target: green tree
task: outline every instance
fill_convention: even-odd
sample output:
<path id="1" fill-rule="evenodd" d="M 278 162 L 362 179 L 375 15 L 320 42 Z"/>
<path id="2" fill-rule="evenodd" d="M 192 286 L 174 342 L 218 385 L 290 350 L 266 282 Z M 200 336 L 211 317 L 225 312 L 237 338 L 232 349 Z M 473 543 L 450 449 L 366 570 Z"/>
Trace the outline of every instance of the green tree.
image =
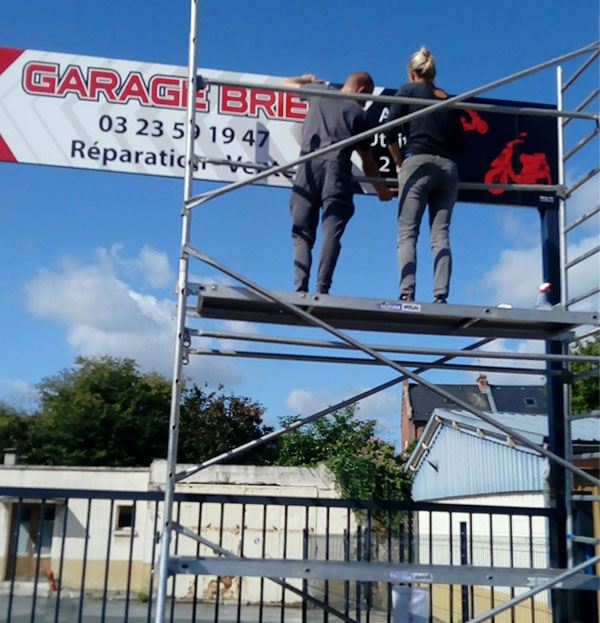
<path id="1" fill-rule="evenodd" d="M 0 451 L 9 448 L 16 448 L 19 455 L 27 454 L 30 444 L 30 431 L 32 420 L 31 416 L 20 413 L 15 409 L 4 402 L 0 401 Z"/>
<path id="2" fill-rule="evenodd" d="M 115 466 L 133 466 L 148 465 L 153 458 L 166 456 L 168 422 L 171 387 L 165 378 L 155 373 L 141 374 L 132 359 L 117 359 L 105 356 L 98 358 L 78 358 L 74 366 L 42 381 L 39 385 L 41 410 L 36 416 L 32 432 L 32 445 L 24 461 L 33 464 Z"/>
<path id="3" fill-rule="evenodd" d="M 21 461 L 30 464 L 110 466 L 148 466 L 153 459 L 166 457 L 167 452 L 171 395 L 171 382 L 157 373 L 142 374 L 133 360 L 106 357 L 78 358 L 73 367 L 43 380 L 38 386 L 40 393 L 40 411 L 34 416 L 20 416 L 8 407 L 0 410 L 0 439 L 5 447 L 16 446 L 20 451 Z M 262 423 L 263 407 L 247 398 L 224 394 L 221 389 L 210 393 L 194 385 L 182 394 L 178 461 L 198 463 L 263 435 L 273 430 Z M 273 462 L 276 445 L 269 444 L 241 457 L 241 462 L 263 464 Z"/>
<path id="4" fill-rule="evenodd" d="M 585 413 L 600 409 L 600 377 L 598 373 L 598 364 L 573 362 L 570 367 L 573 374 L 576 375 L 591 371 L 596 371 L 589 376 L 575 381 L 572 387 L 572 409 L 573 413 Z M 575 355 L 586 356 L 600 356 L 600 334 L 596 334 L 593 338 L 580 343 L 575 347 L 571 349 L 571 353 Z"/>
<path id="5" fill-rule="evenodd" d="M 396 453 L 395 446 L 376 437 L 371 437 L 357 454 L 342 454 L 331 458 L 329 464 L 337 479 L 342 495 L 349 498 L 395 501 L 410 499 L 411 487 L 411 479 L 404 471 L 404 458 Z"/>
<path id="6" fill-rule="evenodd" d="M 410 498 L 410 477 L 403 472 L 404 458 L 396 453 L 394 446 L 374 436 L 376 425 L 374 420 L 360 421 L 356 416 L 356 405 L 351 406 L 319 419 L 310 424 L 286 434 L 282 437 L 277 463 L 281 465 L 314 466 L 322 463 L 328 466 L 335 475 L 341 494 L 345 497 L 359 499 L 401 500 Z M 281 423 L 288 425 L 298 418 L 284 418 Z"/>
<path id="7" fill-rule="evenodd" d="M 262 421 L 264 409 L 259 403 L 253 402 L 248 398 L 223 393 L 223 387 L 210 393 L 195 385 L 185 393 L 181 407 L 178 457 L 180 462 L 189 463 L 199 463 L 272 432 L 272 428 L 264 425 Z M 231 462 L 259 465 L 272 463 L 275 457 L 276 445 L 269 443 L 235 457 Z"/>
<path id="8" fill-rule="evenodd" d="M 321 463 L 327 463 L 334 456 L 342 454 L 357 454 L 374 434 L 376 424 L 374 420 L 363 421 L 355 418 L 356 408 L 354 404 L 330 415 L 318 419 L 307 425 L 285 434 L 281 440 L 277 464 L 287 466 L 315 466 Z M 281 418 L 282 426 L 288 426 L 301 418 L 296 416 Z"/>

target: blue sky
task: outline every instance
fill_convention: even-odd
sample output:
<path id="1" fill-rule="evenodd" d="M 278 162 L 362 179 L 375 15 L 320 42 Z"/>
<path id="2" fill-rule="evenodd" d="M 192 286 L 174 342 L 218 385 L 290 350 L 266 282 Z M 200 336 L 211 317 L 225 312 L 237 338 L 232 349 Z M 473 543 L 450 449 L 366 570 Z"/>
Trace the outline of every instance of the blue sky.
<path id="1" fill-rule="evenodd" d="M 16 164 L 0 163 L 0 261 L 3 268 L 0 274 L 0 398 L 18 406 L 31 406 L 34 384 L 72 364 L 77 355 L 109 354 L 136 358 L 143 370 L 155 369 L 169 376 L 172 368 L 172 334 L 183 184 L 180 180 Z M 407 58 L 423 44 L 435 54 L 440 86 L 453 93 L 466 91 L 588 45 L 598 38 L 598 3 L 594 0 L 510 2 L 465 1 L 404 3 L 388 0 L 372 3 L 350 0 L 264 1 L 255 3 L 207 0 L 200 1 L 199 67 L 281 76 L 311 73 L 338 83 L 354 70 L 370 70 L 378 86 L 395 87 L 404 82 Z M 128 1 L 120 2 L 7 2 L 0 25 L 0 46 L 180 65 L 186 65 L 190 7 L 187 2 Z M 454 265 L 450 303 L 531 307 L 540 281 L 538 216 L 536 210 L 463 204 L 456 207 L 452 224 Z M 251 279 L 273 289 L 292 290 L 291 244 L 287 189 L 246 188 L 194 211 L 192 244 Z M 251 397 L 267 407 L 269 420 L 292 413 L 305 413 L 396 376 L 393 371 L 374 367 L 218 359 L 195 359 L 185 372 L 197 382 L 222 383 L 231 391 Z M 332 294 L 396 299 L 397 275 L 395 255 L 396 205 L 359 196 L 355 215 L 345 234 Z M 487 94 L 492 97 L 554 104 L 556 99 L 555 71 L 549 70 Z M 378 418 L 385 437 L 398 441 L 400 389 L 380 395 L 361 407 L 361 414 Z M 418 297 L 430 301 L 432 265 L 425 226 L 419 244 Z M 597 141 L 570 162 L 566 175 L 573 181 L 597 165 Z M 363 338 L 371 343 L 463 345 L 467 342 L 369 334 Z M 569 208 L 572 217 L 598 204 L 598 190 L 591 185 L 575 196 Z M 598 260 L 592 259 L 573 274 L 573 289 L 598 281 Z M 594 246 L 599 222 L 593 219 L 569 241 L 574 249 Z M 597 84 L 597 70 L 587 74 L 565 104 L 573 109 Z M 427 379 L 453 383 L 469 382 L 474 375 L 430 372 Z M 191 264 L 193 277 L 229 282 L 204 265 Z M 591 123 L 570 130 L 572 142 L 591 131 Z M 283 335 L 291 332 L 252 325 L 243 330 Z M 506 342 L 492 346 L 527 351 L 537 346 Z M 569 77 L 584 60 L 567 63 L 564 72 Z M 309 330 L 292 334 L 326 339 Z M 227 329 L 228 323 L 212 322 L 203 326 Z M 197 182 L 196 192 L 216 186 Z M 494 375 L 492 381 L 507 382 L 503 375 Z M 537 375 L 524 382 L 539 382 Z"/>

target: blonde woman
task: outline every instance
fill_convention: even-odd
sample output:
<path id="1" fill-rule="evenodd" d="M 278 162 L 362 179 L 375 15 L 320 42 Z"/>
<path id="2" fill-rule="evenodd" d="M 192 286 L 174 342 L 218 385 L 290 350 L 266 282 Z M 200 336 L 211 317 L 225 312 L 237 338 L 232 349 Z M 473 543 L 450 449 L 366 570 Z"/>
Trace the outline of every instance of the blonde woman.
<path id="1" fill-rule="evenodd" d="M 449 228 L 452 211 L 458 192 L 458 178 L 456 158 L 463 145 L 461 120 L 457 110 L 446 107 L 408 122 L 386 133 L 386 141 L 390 152 L 396 164 L 399 186 L 398 241 L 398 259 L 400 278 L 400 299 L 414 302 L 416 286 L 416 245 L 425 208 L 429 206 L 430 237 L 434 268 L 434 303 L 445 303 L 448 296 L 452 262 L 449 239 Z M 411 56 L 408 67 L 409 82 L 396 91 L 398 96 L 437 100 L 447 99 L 448 95 L 434 84 L 436 70 L 434 56 L 424 47 Z M 410 104 L 392 104 L 388 120 L 398 119 L 423 107 Z M 399 132 L 403 135 L 405 142 L 401 148 L 398 141 Z"/>

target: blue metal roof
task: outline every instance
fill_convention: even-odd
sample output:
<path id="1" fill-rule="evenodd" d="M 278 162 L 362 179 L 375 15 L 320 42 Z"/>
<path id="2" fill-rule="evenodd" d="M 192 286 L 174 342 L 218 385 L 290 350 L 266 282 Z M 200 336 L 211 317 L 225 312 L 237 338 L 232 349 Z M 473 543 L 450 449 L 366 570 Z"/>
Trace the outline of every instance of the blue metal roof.
<path id="1" fill-rule="evenodd" d="M 436 408 L 406 466 L 414 472 L 412 495 L 416 501 L 498 493 L 511 493 L 544 490 L 548 461 L 533 451 L 517 443 L 492 425 L 465 411 Z M 546 416 L 511 413 L 485 413 L 506 427 L 514 430 L 537 444 L 542 444 L 547 436 L 548 424 Z M 577 420 L 572 423 L 573 441 L 596 442 L 600 439 L 600 431 L 596 420 Z"/>
<path id="2" fill-rule="evenodd" d="M 496 493 L 506 493 L 543 491 L 548 461 L 524 447 L 513 447 L 506 442 L 484 435 L 483 437 L 476 431 L 453 427 L 452 422 L 444 419 L 437 428 L 427 444 L 428 448 L 421 453 L 416 469 L 413 483 L 412 496 L 415 501 L 419 501 Z"/>
<path id="3" fill-rule="evenodd" d="M 407 469 L 414 471 L 412 495 L 414 500 L 418 501 L 487 494 L 544 491 L 549 461 L 528 448 L 521 445 L 490 424 L 465 411 L 445 409 L 435 409 L 419 440 L 418 444 L 407 463 Z M 510 413 L 495 413 L 485 412 L 488 416 L 541 446 L 548 434 L 547 416 Z M 596 419 L 572 421 L 572 441 L 595 442 L 600 441 L 600 430 Z"/>

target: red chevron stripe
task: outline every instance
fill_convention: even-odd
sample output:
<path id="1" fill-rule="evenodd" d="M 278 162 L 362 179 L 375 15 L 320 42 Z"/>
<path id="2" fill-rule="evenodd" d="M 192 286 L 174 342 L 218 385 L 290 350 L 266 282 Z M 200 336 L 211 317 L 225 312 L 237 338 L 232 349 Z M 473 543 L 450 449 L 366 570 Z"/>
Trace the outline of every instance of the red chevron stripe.
<path id="1" fill-rule="evenodd" d="M 23 54 L 24 50 L 0 47 L 0 74 L 2 74 L 19 56 Z"/>
<path id="2" fill-rule="evenodd" d="M 0 134 L 0 161 L 11 162 L 18 162 L 14 155 L 5 141 Z"/>

